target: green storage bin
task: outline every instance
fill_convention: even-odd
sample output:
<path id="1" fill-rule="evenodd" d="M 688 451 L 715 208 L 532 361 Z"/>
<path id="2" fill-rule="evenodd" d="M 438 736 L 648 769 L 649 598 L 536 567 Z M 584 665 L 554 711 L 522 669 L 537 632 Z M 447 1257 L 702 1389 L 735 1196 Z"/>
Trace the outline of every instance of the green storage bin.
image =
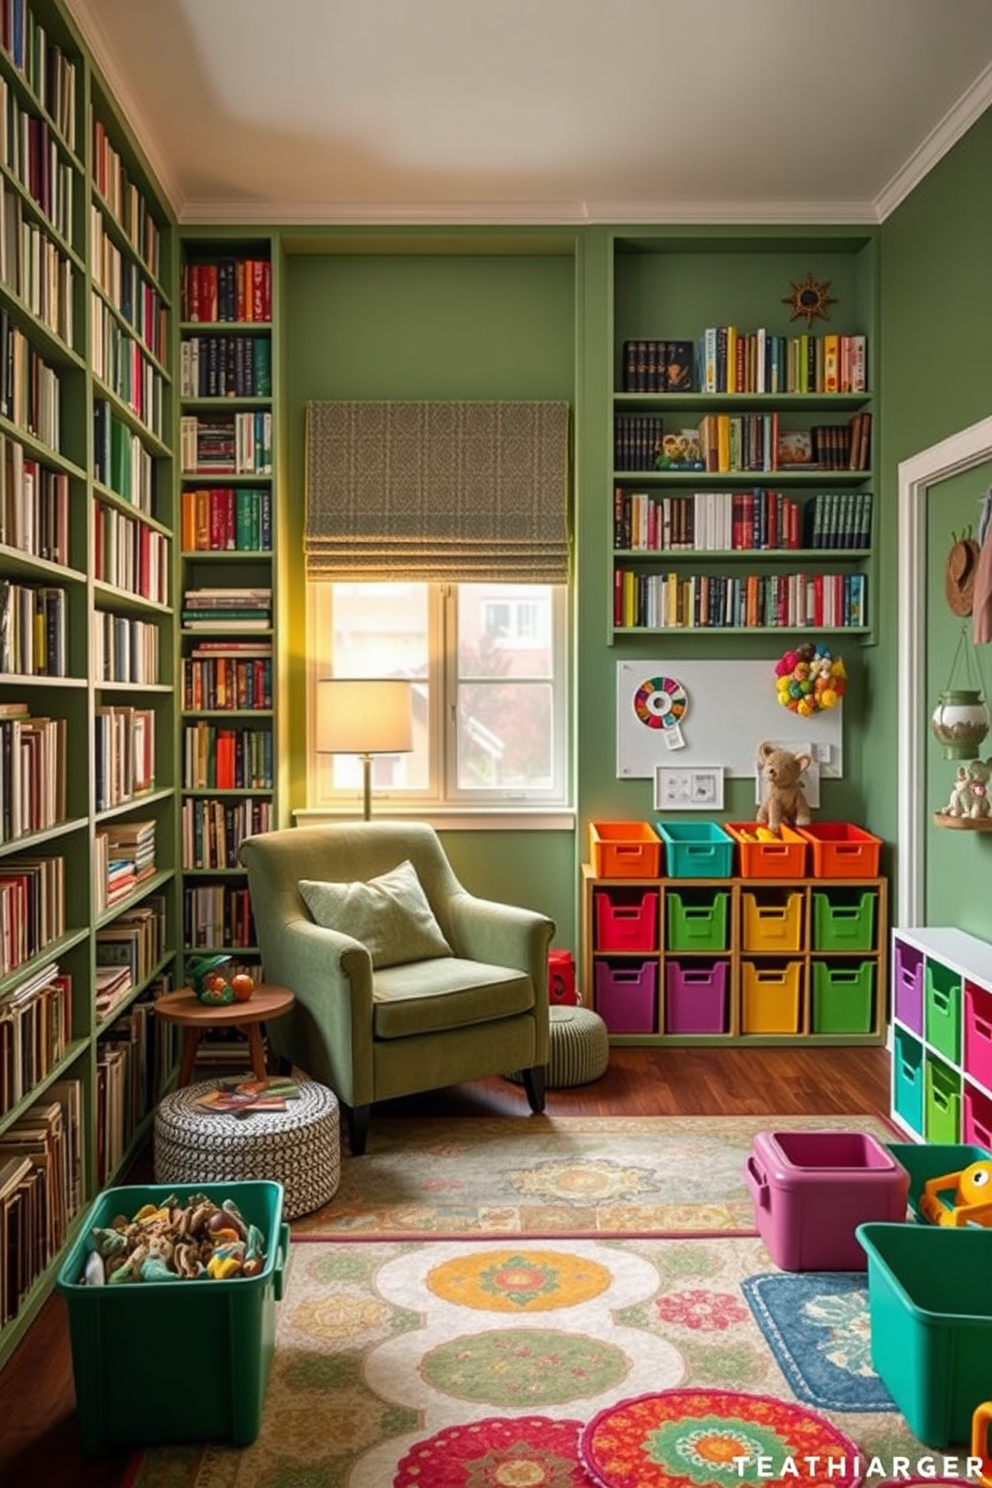
<path id="1" fill-rule="evenodd" d="M 876 894 L 872 891 L 856 892 L 837 890 L 828 891 L 816 890 L 813 894 L 813 930 L 812 946 L 814 950 L 835 951 L 873 950 L 874 944 Z"/>
<path id="2" fill-rule="evenodd" d="M 66 1299 L 82 1454 L 99 1455 L 112 1445 L 217 1439 L 240 1447 L 257 1438 L 274 1343 L 276 1302 L 281 1298 L 290 1231 L 282 1221 L 283 1189 L 279 1182 L 247 1181 L 216 1184 L 126 1186 L 104 1190 L 95 1200 L 57 1275 L 56 1290 Z M 266 1240 L 266 1262 L 258 1277 L 88 1286 L 81 1283 L 94 1228 L 108 1226 L 118 1214 L 130 1218 L 146 1203 L 160 1204 L 172 1194 L 181 1202 L 201 1192 L 217 1204 L 233 1199 L 245 1219 L 259 1228 Z"/>
<path id="3" fill-rule="evenodd" d="M 924 1098 L 924 1134 L 928 1143 L 958 1143 L 960 1136 L 961 1081 L 958 1074 L 934 1057 L 927 1055 L 925 1065 Z"/>
<path id="4" fill-rule="evenodd" d="M 906 1169 L 910 1177 L 909 1204 L 917 1220 L 930 1224 L 920 1212 L 919 1203 L 927 1181 L 958 1172 L 975 1162 L 992 1159 L 992 1153 L 980 1146 L 964 1143 L 936 1144 L 914 1143 L 886 1143 L 896 1160 Z"/>
<path id="5" fill-rule="evenodd" d="M 933 1449 L 970 1442 L 972 1414 L 977 1406 L 992 1397 L 992 1230 L 981 1228 L 954 1229 L 916 1224 L 870 1223 L 857 1226 L 856 1234 L 867 1255 L 872 1358 L 875 1369 L 916 1437 Z"/>
<path id="6" fill-rule="evenodd" d="M 859 964 L 813 961 L 812 966 L 812 1032 L 817 1033 L 869 1033 L 872 1027 L 873 1000 L 875 965 L 873 961 L 865 961 Z"/>
<path id="7" fill-rule="evenodd" d="M 953 1063 L 959 1063 L 961 1054 L 962 980 L 960 974 L 943 964 L 927 957 L 924 967 L 924 1024 L 926 1041 Z"/>
<path id="8" fill-rule="evenodd" d="M 696 891 L 690 889 L 679 891 L 669 890 L 666 895 L 667 948 L 674 951 L 721 951 L 727 949 L 727 910 L 729 895 L 727 891 L 711 892 L 706 890 Z"/>

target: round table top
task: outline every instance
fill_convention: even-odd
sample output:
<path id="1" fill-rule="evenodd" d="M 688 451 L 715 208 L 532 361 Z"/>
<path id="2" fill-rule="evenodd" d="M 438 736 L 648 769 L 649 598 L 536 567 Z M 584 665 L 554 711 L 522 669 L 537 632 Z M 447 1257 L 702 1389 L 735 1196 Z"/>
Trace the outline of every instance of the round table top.
<path id="1" fill-rule="evenodd" d="M 257 984 L 250 1000 L 225 1004 L 202 1004 L 191 989 L 187 987 L 161 995 L 154 1003 L 155 1011 L 167 1020 L 180 1025 L 239 1026 L 276 1017 L 288 1011 L 296 999 L 290 989 L 274 984 Z"/>

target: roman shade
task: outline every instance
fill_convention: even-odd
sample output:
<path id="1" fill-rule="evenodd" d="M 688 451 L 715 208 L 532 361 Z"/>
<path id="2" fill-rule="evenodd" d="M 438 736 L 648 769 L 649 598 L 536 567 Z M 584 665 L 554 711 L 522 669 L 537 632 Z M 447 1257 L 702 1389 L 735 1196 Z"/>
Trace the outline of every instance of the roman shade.
<path id="1" fill-rule="evenodd" d="M 568 570 L 569 408 L 564 401 L 309 401 L 306 406 L 306 514 L 305 545 L 307 578 L 314 580 L 390 580 L 565 583 Z"/>

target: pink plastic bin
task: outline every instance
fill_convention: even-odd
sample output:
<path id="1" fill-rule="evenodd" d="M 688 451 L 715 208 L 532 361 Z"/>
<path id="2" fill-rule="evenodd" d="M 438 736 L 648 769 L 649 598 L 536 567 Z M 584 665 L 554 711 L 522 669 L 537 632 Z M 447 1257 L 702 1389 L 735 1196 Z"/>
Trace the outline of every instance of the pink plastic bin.
<path id="1" fill-rule="evenodd" d="M 966 980 L 964 984 L 965 1003 L 964 1024 L 964 1072 L 987 1089 L 992 1089 L 992 993 Z"/>
<path id="2" fill-rule="evenodd" d="M 906 1218 L 910 1175 L 885 1146 L 869 1135 L 853 1132 L 816 1131 L 766 1132 L 756 1134 L 745 1167 L 745 1180 L 754 1201 L 757 1228 L 775 1263 L 785 1271 L 866 1270 L 868 1257 L 855 1236 L 856 1226 L 869 1221 L 903 1222 Z"/>

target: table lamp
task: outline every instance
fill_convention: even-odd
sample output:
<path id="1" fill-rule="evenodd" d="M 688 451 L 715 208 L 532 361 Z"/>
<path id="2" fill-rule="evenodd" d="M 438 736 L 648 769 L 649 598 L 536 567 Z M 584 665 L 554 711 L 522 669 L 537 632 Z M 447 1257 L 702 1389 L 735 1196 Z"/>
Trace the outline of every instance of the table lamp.
<path id="1" fill-rule="evenodd" d="M 412 689 L 409 680 L 388 678 L 380 679 L 331 678 L 319 680 L 317 686 L 316 747 L 318 753 L 358 755 L 362 759 L 364 819 L 369 821 L 371 813 L 371 768 L 373 755 L 409 752 L 413 749 L 412 726 Z"/>

